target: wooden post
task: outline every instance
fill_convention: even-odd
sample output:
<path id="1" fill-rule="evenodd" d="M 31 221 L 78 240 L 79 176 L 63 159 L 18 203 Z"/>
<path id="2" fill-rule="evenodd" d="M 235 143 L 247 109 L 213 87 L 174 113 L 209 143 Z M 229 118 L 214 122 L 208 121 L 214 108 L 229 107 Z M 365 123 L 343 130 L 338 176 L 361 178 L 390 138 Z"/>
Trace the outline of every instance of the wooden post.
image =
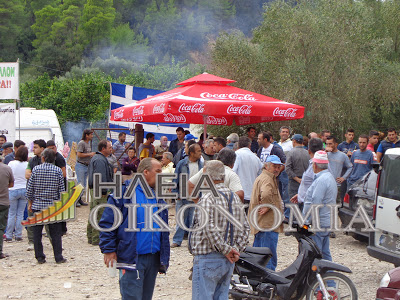
<path id="1" fill-rule="evenodd" d="M 135 124 L 135 147 L 137 155 L 137 157 L 140 157 L 140 153 L 138 152 L 139 146 L 142 142 L 143 144 L 144 136 L 144 132 L 143 125 L 141 124 Z"/>

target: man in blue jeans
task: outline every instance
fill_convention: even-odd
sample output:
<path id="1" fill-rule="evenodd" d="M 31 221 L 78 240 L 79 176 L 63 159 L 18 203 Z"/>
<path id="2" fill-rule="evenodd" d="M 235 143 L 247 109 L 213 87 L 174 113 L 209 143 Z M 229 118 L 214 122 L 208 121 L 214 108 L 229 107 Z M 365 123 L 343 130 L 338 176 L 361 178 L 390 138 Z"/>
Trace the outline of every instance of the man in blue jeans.
<path id="1" fill-rule="evenodd" d="M 92 151 L 92 144 L 91 142 L 93 138 L 93 131 L 89 129 L 85 129 L 83 133 L 81 141 L 77 144 L 77 161 L 75 166 L 75 170 L 77 178 L 77 182 L 81 184 L 86 188 L 86 183 L 88 175 L 88 167 L 91 159 L 96 153 Z M 82 205 L 87 206 L 88 204 L 82 201 L 81 197 L 77 203 L 77 207 Z"/>
<path id="2" fill-rule="evenodd" d="M 224 184 L 225 168 L 221 161 L 211 160 L 206 163 L 204 170 L 205 174 L 208 174 L 213 182 L 218 193 L 217 197 L 210 192 L 204 194 L 197 204 L 209 215 L 209 220 L 203 229 L 194 231 L 190 236 L 189 245 L 190 252 L 194 255 L 192 283 L 192 300 L 214 299 L 223 300 L 228 299 L 229 286 L 235 263 L 239 259 L 240 251 L 243 251 L 248 241 L 249 233 L 250 229 L 243 209 L 241 209 L 242 203 L 238 196 Z M 216 209 L 217 206 L 224 209 L 233 215 L 233 217 L 243 225 L 243 229 L 233 226 L 221 213 L 217 214 Z M 194 220 L 193 229 L 199 229 L 205 223 L 204 216 L 197 208 Z M 219 227 L 221 230 L 214 230 Z"/>
<path id="3" fill-rule="evenodd" d="M 150 198 L 146 196 L 141 185 L 138 184 L 132 197 L 127 199 L 125 198 L 117 200 L 111 194 L 108 198 L 108 203 L 121 210 L 123 218 L 120 226 L 116 230 L 105 232 L 100 232 L 100 247 L 101 251 L 104 255 L 104 261 L 107 266 L 112 266 L 115 262 L 120 270 L 120 278 L 119 283 L 122 300 L 148 300 L 152 299 L 156 278 L 158 273 L 166 273 L 169 265 L 170 252 L 169 235 L 169 231 L 143 231 L 145 224 L 145 212 L 143 207 L 137 207 L 136 214 L 136 227 L 140 231 L 126 231 L 132 220 L 128 211 L 128 206 L 134 204 L 141 206 L 145 204 L 149 205 L 154 204 L 165 204 L 164 200 L 158 199 L 154 196 Z M 155 194 L 156 174 L 162 172 L 161 163 L 153 158 L 144 158 L 138 166 L 137 173 L 142 173 L 153 195 Z M 99 223 L 100 228 L 109 228 L 113 226 L 114 220 L 114 213 L 111 208 L 106 207 Z M 168 225 L 168 210 L 166 209 L 157 214 Z M 161 227 L 155 222 L 153 222 L 153 228 L 156 229 Z M 153 207 L 153 214 L 157 211 L 159 207 Z"/>
<path id="4" fill-rule="evenodd" d="M 329 245 L 329 236 L 330 232 L 329 230 L 331 222 L 331 210 L 328 205 L 336 205 L 337 189 L 336 181 L 335 179 L 328 169 L 328 154 L 324 151 L 317 151 L 314 156 L 313 161 L 313 169 L 315 174 L 315 179 L 309 188 L 308 188 L 304 202 L 303 215 L 306 215 L 311 208 L 312 205 L 322 205 L 324 206 L 319 208 L 319 215 L 321 231 L 316 233 L 311 237 L 315 242 L 322 252 L 322 258 L 327 260 L 332 261 Z M 310 220 L 309 216 L 308 220 Z"/>
<path id="5" fill-rule="evenodd" d="M 250 231 L 255 235 L 254 240 L 253 247 L 269 247 L 273 255 L 266 267 L 272 270 L 275 270 L 277 265 L 277 246 L 279 233 L 283 231 L 282 219 L 277 218 L 273 209 L 269 207 L 262 207 L 260 208 L 257 206 L 266 204 L 274 206 L 283 216 L 283 203 L 279 192 L 279 188 L 277 178 L 281 170 L 282 163 L 280 159 L 277 155 L 269 155 L 266 160 L 265 167 L 254 183 L 249 208 L 249 218 L 256 215 L 258 227 L 263 229 L 262 231 L 252 226 Z"/>

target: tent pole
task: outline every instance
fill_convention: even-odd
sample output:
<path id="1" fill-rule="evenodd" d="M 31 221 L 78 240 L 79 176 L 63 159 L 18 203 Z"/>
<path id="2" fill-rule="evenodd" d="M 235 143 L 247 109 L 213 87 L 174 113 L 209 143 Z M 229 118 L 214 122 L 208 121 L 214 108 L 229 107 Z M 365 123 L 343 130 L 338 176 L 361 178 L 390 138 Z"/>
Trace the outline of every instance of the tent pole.
<path id="1" fill-rule="evenodd" d="M 203 134 L 203 142 L 207 140 L 207 116 L 205 115 L 203 115 L 203 121 L 204 125 Z"/>

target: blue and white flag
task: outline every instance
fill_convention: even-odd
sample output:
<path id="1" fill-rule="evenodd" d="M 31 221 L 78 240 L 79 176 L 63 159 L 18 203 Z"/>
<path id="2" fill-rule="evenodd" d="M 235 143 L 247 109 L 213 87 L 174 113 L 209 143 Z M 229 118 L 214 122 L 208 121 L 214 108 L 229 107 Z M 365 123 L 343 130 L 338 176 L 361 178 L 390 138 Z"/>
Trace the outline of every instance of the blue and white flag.
<path id="1" fill-rule="evenodd" d="M 110 90 L 110 104 L 109 127 L 110 127 L 112 143 L 118 140 L 118 134 L 123 130 L 113 130 L 113 128 L 122 128 L 127 135 L 126 141 L 130 142 L 134 140 L 134 136 L 132 136 L 129 130 L 134 128 L 137 123 L 143 125 L 144 131 L 144 138 L 149 131 L 155 135 L 155 140 L 158 141 L 162 136 L 166 136 L 170 141 L 176 138 L 176 128 L 180 126 L 189 130 L 189 124 L 161 123 L 152 123 L 130 122 L 120 122 L 110 121 L 111 115 L 111 110 L 127 105 L 131 104 L 135 101 L 141 100 L 160 93 L 164 92 L 164 91 L 131 86 L 117 83 L 111 83 Z"/>

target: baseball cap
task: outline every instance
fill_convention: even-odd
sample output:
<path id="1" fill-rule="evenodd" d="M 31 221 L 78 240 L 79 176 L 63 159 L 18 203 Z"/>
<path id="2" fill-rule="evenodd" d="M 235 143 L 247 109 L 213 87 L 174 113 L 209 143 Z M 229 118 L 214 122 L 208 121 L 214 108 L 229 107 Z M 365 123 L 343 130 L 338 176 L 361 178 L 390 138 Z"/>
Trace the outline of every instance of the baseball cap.
<path id="1" fill-rule="evenodd" d="M 293 135 L 292 139 L 298 142 L 302 143 L 303 141 L 303 136 L 300 134 L 297 134 Z"/>
<path id="2" fill-rule="evenodd" d="M 2 145 L 2 149 L 10 148 L 11 147 L 12 149 L 13 145 L 11 142 L 6 142 Z"/>
<path id="3" fill-rule="evenodd" d="M 268 157 L 266 162 L 270 162 L 274 164 L 283 165 L 283 164 L 280 159 L 277 155 L 272 155 L 268 156 Z"/>
<path id="4" fill-rule="evenodd" d="M 196 137 L 195 136 L 191 134 L 187 134 L 186 136 L 185 134 L 184 140 L 186 141 L 196 139 L 198 138 Z"/>
<path id="5" fill-rule="evenodd" d="M 313 161 L 314 162 L 316 163 L 327 164 L 329 163 L 328 158 L 328 156 L 326 152 L 321 150 L 319 151 L 317 151 L 314 156 Z"/>

